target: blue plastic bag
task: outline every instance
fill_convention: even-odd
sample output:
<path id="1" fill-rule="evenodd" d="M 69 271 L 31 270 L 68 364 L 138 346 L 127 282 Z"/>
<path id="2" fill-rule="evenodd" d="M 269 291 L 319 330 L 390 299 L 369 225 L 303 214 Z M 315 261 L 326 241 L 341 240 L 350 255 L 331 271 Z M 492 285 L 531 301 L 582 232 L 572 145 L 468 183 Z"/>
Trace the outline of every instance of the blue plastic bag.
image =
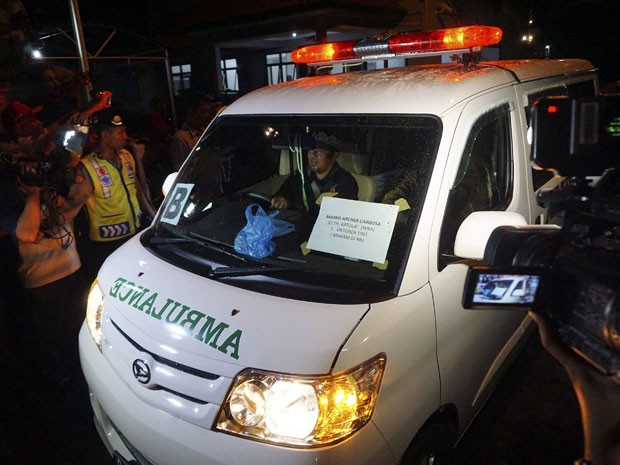
<path id="1" fill-rule="evenodd" d="M 251 204 L 246 208 L 245 213 L 247 224 L 240 230 L 235 239 L 234 244 L 235 251 L 256 258 L 262 258 L 272 255 L 275 249 L 275 244 L 272 238 L 286 234 L 294 230 L 296 226 L 286 221 L 274 218 L 280 212 L 276 211 L 268 215 L 260 205 L 256 204 Z M 256 212 L 252 211 L 256 207 Z"/>

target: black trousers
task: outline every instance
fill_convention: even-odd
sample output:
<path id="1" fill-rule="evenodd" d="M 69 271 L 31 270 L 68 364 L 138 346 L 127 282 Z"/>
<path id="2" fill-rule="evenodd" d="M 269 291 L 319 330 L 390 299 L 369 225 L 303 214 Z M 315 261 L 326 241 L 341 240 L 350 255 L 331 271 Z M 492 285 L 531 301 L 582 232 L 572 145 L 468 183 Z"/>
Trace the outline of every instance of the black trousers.
<path id="1" fill-rule="evenodd" d="M 132 236 L 126 237 L 111 241 L 94 241 L 83 238 L 78 241 L 78 251 L 82 263 L 84 279 L 91 284 L 97 276 L 99 270 L 107 258 L 109 256 L 122 245 L 129 240 Z"/>

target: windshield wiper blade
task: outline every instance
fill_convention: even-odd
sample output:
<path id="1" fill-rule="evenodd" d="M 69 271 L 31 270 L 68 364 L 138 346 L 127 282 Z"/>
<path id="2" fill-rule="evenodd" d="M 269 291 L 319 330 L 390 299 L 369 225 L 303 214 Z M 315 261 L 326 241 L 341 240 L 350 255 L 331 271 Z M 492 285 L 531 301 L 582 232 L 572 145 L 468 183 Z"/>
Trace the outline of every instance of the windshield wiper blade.
<path id="1" fill-rule="evenodd" d="M 248 261 L 245 257 L 237 255 L 237 254 L 229 250 L 225 247 L 194 233 L 188 231 L 187 236 L 173 237 L 152 236 L 149 240 L 149 245 L 160 246 L 160 245 L 165 246 L 169 245 L 171 246 L 183 244 L 193 244 L 207 249 L 214 250 L 221 253 L 235 258 L 242 261 Z"/>
<path id="2" fill-rule="evenodd" d="M 289 271 L 299 271 L 305 269 L 303 265 L 283 266 L 272 265 L 252 266 L 244 267 L 224 266 L 213 268 L 211 261 L 207 261 L 201 258 L 185 252 L 178 251 L 179 254 L 190 260 L 202 263 L 207 265 L 209 269 L 207 276 L 215 279 L 229 277 L 237 277 L 277 273 Z M 152 236 L 149 241 L 149 245 L 160 246 L 172 246 L 182 244 L 193 244 L 231 256 L 246 263 L 252 262 L 256 263 L 260 263 L 242 255 L 229 250 L 226 247 L 222 246 L 192 232 L 187 232 L 188 236 L 172 237 Z"/>
<path id="3" fill-rule="evenodd" d="M 187 237 L 172 237 L 152 236 L 149 240 L 149 245 L 164 245 L 181 244 L 188 243 L 201 244 L 198 240 Z"/>
<path id="4" fill-rule="evenodd" d="M 242 261 L 247 262 L 247 258 L 239 254 L 237 254 L 231 246 L 226 246 L 207 238 L 193 232 L 188 232 L 188 237 L 194 239 L 196 243 L 208 249 L 215 251 Z"/>
<path id="5" fill-rule="evenodd" d="M 275 273 L 290 271 L 298 271 L 306 269 L 301 266 L 262 266 L 260 267 L 218 267 L 213 269 L 209 272 L 208 276 L 213 278 L 232 277 L 257 275 L 266 274 L 264 275 Z"/>

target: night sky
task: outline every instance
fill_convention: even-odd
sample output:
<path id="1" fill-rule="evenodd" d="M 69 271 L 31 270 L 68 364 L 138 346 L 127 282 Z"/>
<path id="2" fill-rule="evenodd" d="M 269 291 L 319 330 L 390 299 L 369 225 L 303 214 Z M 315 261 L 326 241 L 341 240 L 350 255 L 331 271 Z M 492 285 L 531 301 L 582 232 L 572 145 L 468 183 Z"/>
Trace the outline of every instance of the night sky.
<path id="1" fill-rule="evenodd" d="M 474 2 L 466 0 L 454 0 L 453 4 L 458 7 L 476 2 L 479 9 L 492 12 L 508 6 L 520 16 L 524 29 L 530 16 L 535 20 L 533 26 L 540 41 L 537 50 L 543 50 L 544 45 L 551 45 L 551 58 L 587 58 L 599 67 L 603 82 L 620 80 L 620 42 L 616 34 L 620 26 L 620 2 L 612 0 L 491 0 Z M 174 37 L 174 11 L 198 5 L 221 3 L 223 9 L 229 0 L 78 0 L 83 23 L 95 23 L 119 26 L 156 39 L 161 31 L 165 31 L 170 37 Z M 22 0 L 28 9 L 36 27 L 58 24 L 69 25 L 69 0 Z M 466 17 L 468 11 L 461 11 Z"/>
<path id="2" fill-rule="evenodd" d="M 600 68 L 600 73 L 603 81 L 616 81 L 620 79 L 620 43 L 618 35 L 620 17 L 619 4 L 618 0 L 608 0 L 588 1 L 584 0 L 562 1 L 556 0 L 540 1 L 530 2 L 536 5 L 533 10 L 534 17 L 542 32 L 542 40 L 551 45 L 552 49 L 552 58 L 587 58 Z"/>

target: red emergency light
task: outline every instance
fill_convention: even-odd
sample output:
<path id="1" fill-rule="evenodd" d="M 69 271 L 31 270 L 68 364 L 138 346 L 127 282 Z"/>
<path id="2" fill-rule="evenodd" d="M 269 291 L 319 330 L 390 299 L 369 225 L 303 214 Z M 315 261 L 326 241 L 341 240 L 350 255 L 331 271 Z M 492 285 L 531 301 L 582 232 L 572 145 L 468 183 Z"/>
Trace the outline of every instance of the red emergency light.
<path id="1" fill-rule="evenodd" d="M 338 62 L 384 59 L 395 57 L 434 55 L 448 53 L 467 53 L 480 50 L 482 46 L 496 45 L 501 39 L 503 34 L 501 29 L 496 27 L 475 25 L 431 31 L 395 34 L 386 39 L 365 39 L 358 41 L 347 41 L 313 45 L 300 48 L 292 52 L 291 57 L 293 62 L 302 64 L 315 65 L 326 64 Z"/>

